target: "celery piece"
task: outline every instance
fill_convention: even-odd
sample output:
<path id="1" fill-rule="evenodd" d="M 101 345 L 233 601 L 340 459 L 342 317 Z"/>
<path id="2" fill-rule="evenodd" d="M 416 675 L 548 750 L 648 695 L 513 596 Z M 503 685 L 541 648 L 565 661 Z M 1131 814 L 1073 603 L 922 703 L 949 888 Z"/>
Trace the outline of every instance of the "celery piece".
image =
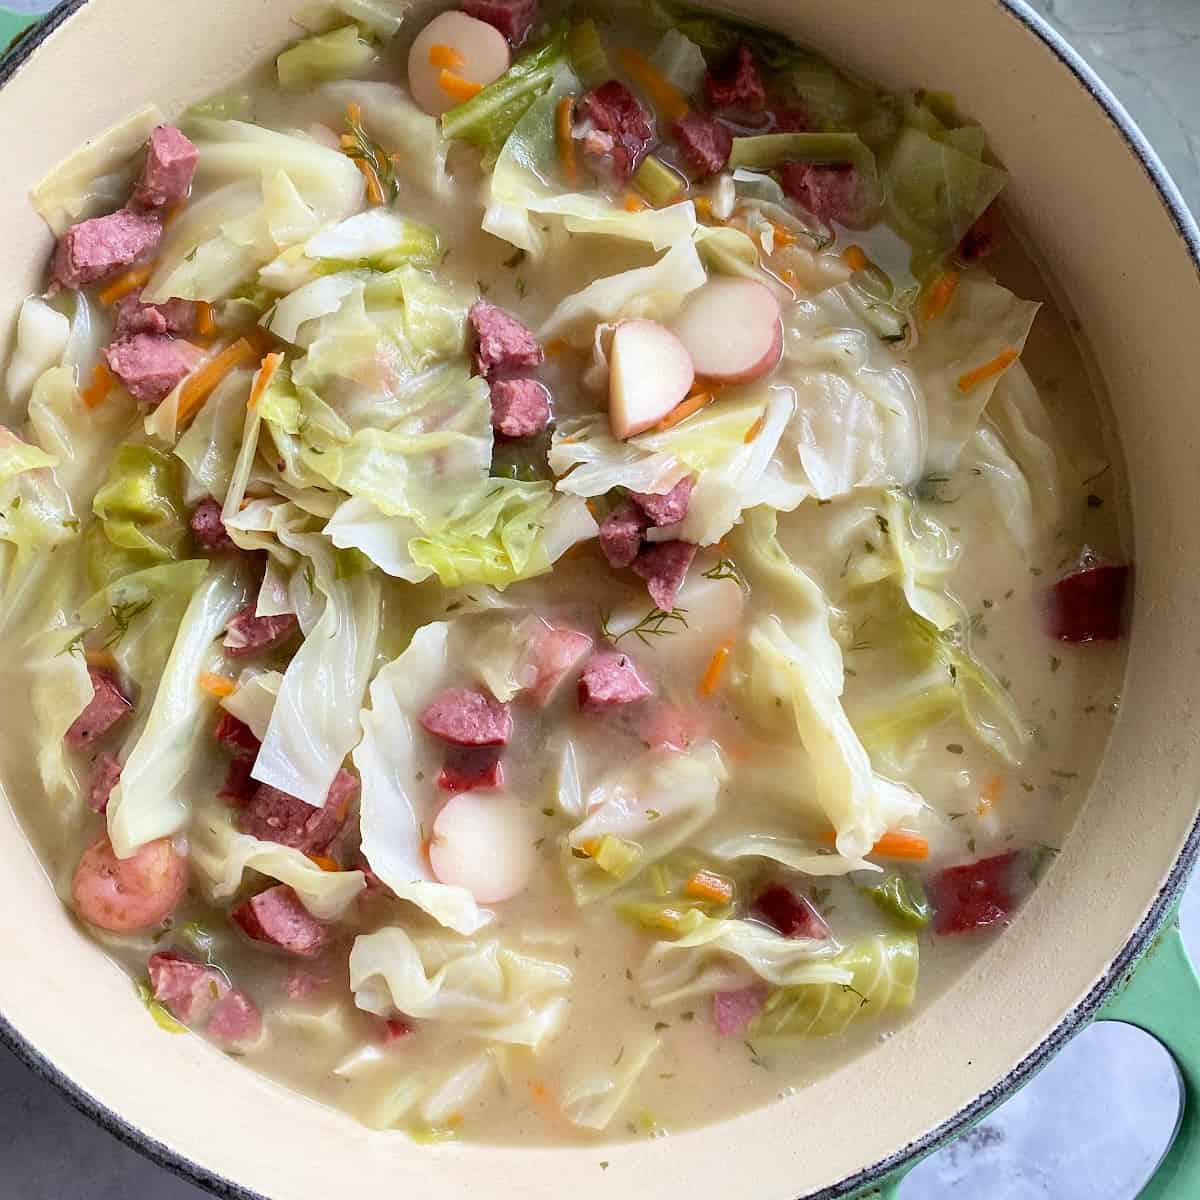
<path id="1" fill-rule="evenodd" d="M 138 995 L 152 1018 L 159 1027 L 168 1033 L 179 1034 L 190 1032 L 187 1027 L 175 1019 L 163 1005 L 153 997 L 153 993 L 149 985 L 145 981 L 140 981 L 135 984 Z"/>
<path id="2" fill-rule="evenodd" d="M 786 161 L 833 164 L 853 164 L 873 180 L 877 174 L 874 154 L 855 133 L 777 133 L 734 138 L 729 163 L 731 168 L 747 168 L 753 170 L 769 170 Z"/>
<path id="3" fill-rule="evenodd" d="M 669 204 L 678 198 L 684 189 L 684 180 L 655 155 L 648 155 L 639 166 L 632 178 L 633 186 L 655 207 L 661 207 Z"/>
<path id="4" fill-rule="evenodd" d="M 598 868 L 618 879 L 623 879 L 631 873 L 642 856 L 641 848 L 637 844 L 611 834 L 604 834 L 589 855 Z"/>
<path id="5" fill-rule="evenodd" d="M 206 960 L 211 961 L 215 938 L 211 931 L 196 921 L 189 921 L 180 926 L 178 931 L 180 939 L 187 943 L 195 952 L 204 956 Z"/>
<path id="6" fill-rule="evenodd" d="M 562 22 L 544 43 L 521 56 L 505 74 L 464 103 L 447 111 L 441 118 L 443 134 L 447 137 L 465 140 L 483 150 L 497 154 L 513 129 L 536 99 L 547 91 L 566 60 L 568 28 Z"/>
<path id="7" fill-rule="evenodd" d="M 363 72 L 379 61 L 376 46 L 362 38 L 357 25 L 350 24 L 325 34 L 306 38 L 278 56 L 276 62 L 279 84 L 285 88 L 305 87 Z"/>
<path id="8" fill-rule="evenodd" d="M 668 934 L 673 937 L 687 936 L 702 927 L 707 918 L 699 906 L 684 903 L 658 904 L 651 902 L 626 902 L 616 907 L 619 916 L 651 932 Z"/>
<path id="9" fill-rule="evenodd" d="M 590 17 L 573 24 L 568 35 L 567 44 L 572 68 L 581 81 L 585 88 L 593 88 L 612 78 L 612 70 L 598 28 Z"/>
<path id="10" fill-rule="evenodd" d="M 862 889 L 879 907 L 905 926 L 918 929 L 926 926 L 932 918 L 934 911 L 919 880 L 900 875 L 892 875 L 878 885 Z"/>

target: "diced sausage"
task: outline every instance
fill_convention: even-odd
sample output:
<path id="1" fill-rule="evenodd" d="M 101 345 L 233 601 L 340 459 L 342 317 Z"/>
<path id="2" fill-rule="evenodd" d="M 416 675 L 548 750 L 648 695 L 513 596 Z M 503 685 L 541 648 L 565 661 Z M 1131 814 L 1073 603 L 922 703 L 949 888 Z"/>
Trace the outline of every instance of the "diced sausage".
<path id="1" fill-rule="evenodd" d="M 719 72 L 708 72 L 705 77 L 705 91 L 710 106 L 715 109 L 736 109 L 742 111 L 760 111 L 765 107 L 766 90 L 750 49 L 746 44 L 740 44 L 731 60 L 724 64 Z"/>
<path id="2" fill-rule="evenodd" d="M 253 756 L 239 753 L 229 761 L 225 778 L 217 794 L 219 800 L 233 807 L 243 808 L 248 805 L 260 785 L 251 776 L 255 760 Z"/>
<path id="3" fill-rule="evenodd" d="M 109 368 L 138 402 L 152 406 L 160 403 L 193 369 L 197 360 L 195 349 L 189 343 L 158 334 L 138 334 L 113 343 L 104 349 L 104 354 Z"/>
<path id="4" fill-rule="evenodd" d="M 690 111 L 673 124 L 672 132 L 689 164 L 703 178 L 720 172 L 728 162 L 732 149 L 732 134 L 726 126 L 711 118 Z"/>
<path id="5" fill-rule="evenodd" d="M 672 705 L 664 703 L 654 703 L 643 720 L 639 722 L 638 736 L 649 749 L 663 749 L 684 752 L 702 735 L 703 723 L 698 713 L 686 712 Z"/>
<path id="6" fill-rule="evenodd" d="M 261 744 L 250 727 L 227 711 L 222 710 L 214 731 L 215 739 L 236 755 L 256 757 Z"/>
<path id="7" fill-rule="evenodd" d="M 290 638 L 298 628 L 298 619 L 293 613 L 259 617 L 255 615 L 256 603 L 251 603 L 234 616 L 228 623 L 223 644 L 225 650 L 231 657 L 241 657 L 273 648 Z"/>
<path id="8" fill-rule="evenodd" d="M 683 520 L 687 514 L 694 483 L 692 476 L 685 476 L 668 492 L 664 494 L 644 493 L 632 492 L 632 498 L 656 527 L 673 525 Z"/>
<path id="9" fill-rule="evenodd" d="M 827 939 L 831 936 L 829 927 L 822 916 L 806 898 L 798 896 L 783 884 L 773 884 L 765 889 L 754 901 L 751 907 L 751 915 L 789 938 Z"/>
<path id="10" fill-rule="evenodd" d="M 93 697 L 68 729 L 64 738 L 66 745 L 71 749 L 80 750 L 94 743 L 133 711 L 133 704 L 122 692 L 114 676 L 109 672 L 100 668 L 89 667 L 88 672 L 94 691 Z"/>
<path id="11" fill-rule="evenodd" d="M 243 990 L 235 988 L 217 1002 L 207 1023 L 206 1032 L 211 1038 L 230 1049 L 244 1049 L 258 1041 L 262 1033 L 263 1024 L 262 1015 L 257 1006 Z"/>
<path id="12" fill-rule="evenodd" d="M 481 300 L 474 303 L 468 313 L 468 319 L 477 337 L 475 362 L 479 374 L 487 376 L 496 371 L 513 371 L 537 366 L 543 361 L 544 353 L 533 333 L 519 320 L 498 307 Z"/>
<path id="13" fill-rule="evenodd" d="M 490 390 L 492 428 L 506 438 L 525 438 L 541 433 L 549 424 L 551 416 L 550 393 L 546 386 L 534 379 L 519 378 L 491 381 Z"/>
<path id="14" fill-rule="evenodd" d="M 934 929 L 936 933 L 944 935 L 973 932 L 989 928 L 1008 919 L 1017 904 L 1015 881 L 1018 852 L 1010 852 L 937 872 L 928 882 L 929 897 L 936 910 Z"/>
<path id="15" fill-rule="evenodd" d="M 678 592 L 684 581 L 698 548 L 690 543 L 676 540 L 649 545 L 638 554 L 631 567 L 634 573 L 646 580 L 648 592 L 656 606 L 663 612 L 669 612 L 673 610 Z"/>
<path id="16" fill-rule="evenodd" d="M 223 972 L 209 965 L 195 962 L 175 954 L 159 952 L 151 955 L 147 965 L 153 995 L 177 1020 L 196 1026 L 204 1025 L 219 1000 L 230 992 L 230 985 Z"/>
<path id="17" fill-rule="evenodd" d="M 327 968 L 323 968 L 321 964 L 306 964 L 303 966 L 297 965 L 290 970 L 285 983 L 285 992 L 289 999 L 303 1001 L 323 992 L 334 982 L 334 978 Z"/>
<path id="18" fill-rule="evenodd" d="M 392 1044 L 412 1036 L 415 1031 L 411 1022 L 406 1018 L 397 1016 L 384 1020 L 383 1043 Z"/>
<path id="19" fill-rule="evenodd" d="M 161 125 L 152 132 L 146 147 L 146 156 L 141 175 L 133 190 L 132 203 L 137 207 L 145 209 L 161 208 L 179 203 L 187 198 L 198 163 L 198 151 L 194 144 L 173 125 Z"/>
<path id="20" fill-rule="evenodd" d="M 73 877 L 72 894 L 79 913 L 89 923 L 109 931 L 126 933 L 155 927 L 173 911 L 185 893 L 188 881 L 188 858 L 177 850 L 169 838 L 161 838 L 143 845 L 128 858 L 117 858 L 106 834 L 84 851 Z"/>
<path id="21" fill-rule="evenodd" d="M 358 792 L 359 780 L 344 769 L 340 769 L 327 794 L 324 806 L 317 808 L 294 796 L 265 784 L 260 783 L 239 818 L 240 831 L 260 839 L 293 847 L 306 853 L 319 854 L 326 850 L 344 826 L 351 802 Z"/>
<path id="22" fill-rule="evenodd" d="M 309 957 L 319 953 L 328 941 L 328 929 L 307 911 L 293 889 L 286 885 L 277 885 L 251 897 L 233 911 L 230 917 L 251 939 L 273 945 L 291 954 Z"/>
<path id="23" fill-rule="evenodd" d="M 126 295 L 117 304 L 113 340 L 120 340 L 140 333 L 188 336 L 195 331 L 197 320 L 196 304 L 191 300 L 173 299 L 157 305 L 142 304 L 139 291 Z"/>
<path id="24" fill-rule="evenodd" d="M 89 808 L 98 813 L 106 812 L 111 793 L 119 781 L 122 773 L 122 766 L 118 758 L 110 752 L 104 750 L 94 761 L 89 778 L 87 801 Z"/>
<path id="25" fill-rule="evenodd" d="M 1121 635 L 1124 601 L 1129 572 L 1128 565 L 1103 564 L 1085 568 L 1062 578 L 1049 589 L 1046 608 L 1050 635 L 1062 641 L 1076 643 L 1118 640 Z"/>
<path id="26" fill-rule="evenodd" d="M 515 47 L 523 43 L 534 23 L 538 7 L 538 0 L 462 0 L 461 11 L 494 27 Z"/>
<path id="27" fill-rule="evenodd" d="M 453 792 L 501 788 L 504 782 L 504 774 L 500 748 L 491 747 L 456 747 L 448 748 L 443 766 L 436 779 L 436 786 L 441 790 Z"/>
<path id="28" fill-rule="evenodd" d="M 632 501 L 624 501 L 616 506 L 601 522 L 598 536 L 601 550 L 610 565 L 616 568 L 628 567 L 638 555 L 644 534 L 650 523 L 642 509 Z"/>
<path id="29" fill-rule="evenodd" d="M 652 140 L 651 128 L 645 110 L 629 88 L 617 80 L 611 80 L 585 94 L 578 103 L 575 116 L 577 132 L 581 139 L 583 150 L 594 168 L 612 177 L 618 185 L 628 182 Z"/>
<path id="30" fill-rule="evenodd" d="M 774 110 L 772 114 L 772 132 L 807 132 L 814 129 L 814 122 L 808 110 L 799 105 L 792 105 Z"/>
<path id="31" fill-rule="evenodd" d="M 996 205 L 992 204 L 979 216 L 963 236 L 955 252 L 960 261 L 969 265 L 991 256 L 998 250 L 1003 240 L 1003 228 Z"/>
<path id="32" fill-rule="evenodd" d="M 207 553 L 222 553 L 239 549 L 227 533 L 222 517 L 222 506 L 212 497 L 203 500 L 194 508 L 189 519 L 189 526 L 195 539 Z"/>
<path id="33" fill-rule="evenodd" d="M 739 990 L 714 993 L 712 1002 L 713 1020 L 718 1036 L 737 1036 L 744 1033 L 753 1019 L 763 1008 L 768 992 L 764 985 L 756 984 Z"/>
<path id="34" fill-rule="evenodd" d="M 593 639 L 582 632 L 567 628 L 548 628 L 539 630 L 532 643 L 532 656 L 536 674 L 530 690 L 533 700 L 543 708 L 552 701 L 565 681 L 592 651 Z"/>
<path id="35" fill-rule="evenodd" d="M 866 215 L 867 198 L 858 168 L 850 164 L 817 164 L 795 161 L 781 163 L 778 173 L 784 193 L 822 221 L 835 221 L 850 225 L 860 224 Z"/>
<path id="36" fill-rule="evenodd" d="M 59 239 L 51 267 L 50 293 L 62 288 L 77 289 L 102 280 L 152 254 L 161 240 L 163 226 L 152 217 L 123 209 L 108 215 L 90 219 L 72 226 Z"/>
<path id="37" fill-rule="evenodd" d="M 505 746 L 512 735 L 512 719 L 507 705 L 477 690 L 469 688 L 452 688 L 439 693 L 421 715 L 420 723 L 426 731 L 445 741 L 458 746 Z"/>
<path id="38" fill-rule="evenodd" d="M 642 679 L 632 661 L 625 655 L 616 651 L 601 651 L 592 656 L 583 671 L 578 686 L 578 705 L 581 711 L 589 713 L 601 712 L 607 709 L 636 702 L 652 694 L 652 690 Z"/>

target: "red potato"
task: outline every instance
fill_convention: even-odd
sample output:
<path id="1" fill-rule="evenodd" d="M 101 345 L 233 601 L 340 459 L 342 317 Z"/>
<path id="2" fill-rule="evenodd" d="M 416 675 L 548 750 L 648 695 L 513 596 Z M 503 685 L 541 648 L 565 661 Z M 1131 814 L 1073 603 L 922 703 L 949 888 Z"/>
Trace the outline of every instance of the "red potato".
<path id="1" fill-rule="evenodd" d="M 508 900 L 523 890 L 535 866 L 534 830 L 514 798 L 502 794 L 463 792 L 452 797 L 441 810 L 434 822 L 428 854 L 432 871 L 440 883 L 464 887 L 478 902 L 486 904 Z"/>
<path id="2" fill-rule="evenodd" d="M 462 102 L 462 97 L 442 86 L 442 72 L 446 71 L 462 80 L 486 86 L 504 74 L 510 65 L 510 49 L 505 37 L 492 25 L 458 11 L 446 11 L 429 22 L 413 42 L 408 59 L 408 82 L 413 99 L 428 114 L 437 116 Z M 436 47 L 442 48 L 434 52 L 431 62 L 431 51 Z"/>
<path id="3" fill-rule="evenodd" d="M 143 845 L 129 858 L 117 859 L 107 835 L 103 835 L 84 852 L 73 876 L 72 892 L 76 907 L 84 920 L 100 928 L 115 932 L 129 932 L 152 928 L 173 911 L 183 896 L 188 884 L 188 861 L 167 837 Z"/>
<path id="4" fill-rule="evenodd" d="M 769 288 L 756 280 L 738 277 L 714 278 L 688 297 L 671 327 L 691 355 L 697 375 L 722 383 L 742 383 L 757 379 L 771 370 L 781 358 L 783 340 L 780 304 Z"/>
<path id="5" fill-rule="evenodd" d="M 615 438 L 626 439 L 655 426 L 685 398 L 695 379 L 696 372 L 691 355 L 680 339 L 663 325 L 651 320 L 629 320 L 619 323 L 613 334 L 610 355 L 609 407 L 610 424 Z"/>

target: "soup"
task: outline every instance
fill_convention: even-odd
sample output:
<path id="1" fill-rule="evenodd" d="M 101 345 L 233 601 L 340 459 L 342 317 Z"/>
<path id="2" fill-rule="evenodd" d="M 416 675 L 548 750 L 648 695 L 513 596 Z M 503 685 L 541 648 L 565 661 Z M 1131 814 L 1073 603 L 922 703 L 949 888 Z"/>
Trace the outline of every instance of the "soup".
<path id="1" fill-rule="evenodd" d="M 5 780 L 56 887 L 167 1036 L 190 1033 L 369 1125 L 416 1138 L 548 1142 L 653 1136 L 766 1103 L 887 1037 L 982 955 L 1050 864 L 1084 797 L 1120 697 L 1124 581 L 1119 472 L 1068 316 L 997 206 L 1006 174 L 945 94 L 883 95 L 773 33 L 663 3 L 582 12 L 493 0 L 431 17 L 345 0 L 260 71 L 168 123 L 152 105 L 82 149 L 35 188 L 32 200 L 58 238 L 45 293 L 26 300 L 5 382 L 10 419 L 2 434 L 3 644 L 29 708 L 0 744 Z"/>

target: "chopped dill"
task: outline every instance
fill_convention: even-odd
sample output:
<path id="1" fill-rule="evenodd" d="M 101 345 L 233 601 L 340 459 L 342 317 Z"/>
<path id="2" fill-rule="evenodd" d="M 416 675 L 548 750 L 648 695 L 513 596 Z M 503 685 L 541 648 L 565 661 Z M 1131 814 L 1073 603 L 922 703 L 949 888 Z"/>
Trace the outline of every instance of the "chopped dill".
<path id="1" fill-rule="evenodd" d="M 139 601 L 132 601 L 110 607 L 110 615 L 113 625 L 113 631 L 102 645 L 101 649 L 107 649 L 119 643 L 128 632 L 134 620 L 152 606 L 152 599 L 146 598 Z"/>
<path id="2" fill-rule="evenodd" d="M 730 579 L 737 583 L 743 592 L 749 592 L 750 588 L 747 582 L 737 566 L 731 559 L 723 557 L 712 567 L 703 573 L 703 577 L 712 580 L 721 580 Z"/>
<path id="3" fill-rule="evenodd" d="M 378 183 L 385 203 L 390 203 L 396 199 L 399 193 L 399 186 L 396 177 L 394 160 L 367 134 L 360 121 L 355 119 L 355 112 L 351 109 L 346 112 L 346 123 L 350 133 L 343 140 L 343 152 L 356 163 L 361 162 L 374 176 Z"/>
<path id="4" fill-rule="evenodd" d="M 631 634 L 635 636 L 646 646 L 651 646 L 650 638 L 665 636 L 679 632 L 679 627 L 688 628 L 687 609 L 675 608 L 667 613 L 655 606 L 635 625 L 614 637 L 609 627 L 610 614 L 604 614 L 601 619 L 601 627 L 606 638 L 615 646 L 623 638 Z"/>

